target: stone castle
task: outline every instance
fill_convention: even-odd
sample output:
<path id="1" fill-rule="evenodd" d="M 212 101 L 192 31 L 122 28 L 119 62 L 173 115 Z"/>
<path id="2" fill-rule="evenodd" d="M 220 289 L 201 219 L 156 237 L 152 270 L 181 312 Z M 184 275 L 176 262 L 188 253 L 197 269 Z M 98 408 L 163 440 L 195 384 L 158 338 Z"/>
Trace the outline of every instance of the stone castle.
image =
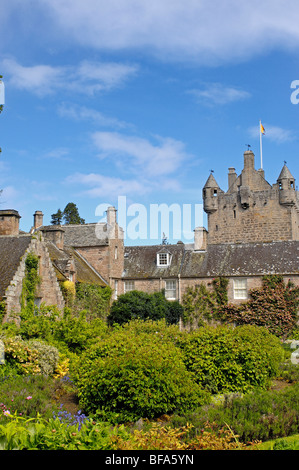
<path id="1" fill-rule="evenodd" d="M 266 180 L 263 169 L 255 170 L 254 153 L 247 150 L 244 154 L 244 168 L 238 177 L 234 168 L 229 168 L 228 179 L 228 189 L 226 193 L 220 189 L 212 173 L 209 177 L 203 189 L 204 210 L 208 215 L 208 239 L 210 244 L 225 243 L 238 243 L 256 241 L 266 242 L 270 241 L 299 240 L 299 194 L 295 187 L 295 180 L 285 163 L 276 183 L 271 186 Z"/>
<path id="2" fill-rule="evenodd" d="M 244 167 L 239 177 L 233 167 L 228 170 L 228 189 L 225 193 L 218 185 L 212 172 L 203 188 L 204 211 L 208 214 L 208 227 L 195 227 L 194 232 L 194 243 L 186 244 L 180 242 L 171 245 L 125 246 L 123 231 L 117 221 L 117 211 L 113 206 L 107 209 L 107 223 L 78 225 L 44 226 L 42 211 L 35 211 L 33 226 L 29 234 L 19 230 L 20 214 L 14 210 L 0 211 L 0 298 L 6 302 L 7 307 L 6 320 L 12 314 L 20 311 L 20 298 L 25 270 L 24 265 L 27 252 L 35 252 L 39 258 L 41 283 L 38 290 L 36 303 L 56 304 L 63 309 L 63 299 L 59 285 L 64 280 L 95 283 L 102 286 L 111 285 L 115 297 L 131 290 L 151 292 L 165 290 L 165 296 L 170 300 L 180 300 L 188 287 L 204 283 L 209 286 L 213 277 L 224 276 L 229 279 L 228 294 L 230 302 L 244 302 L 248 297 L 250 289 L 261 285 L 263 275 L 279 273 L 299 286 L 299 194 L 295 186 L 295 180 L 285 163 L 276 182 L 272 185 L 266 181 L 264 171 L 255 169 L 254 153 L 247 150 L 244 154 Z"/>

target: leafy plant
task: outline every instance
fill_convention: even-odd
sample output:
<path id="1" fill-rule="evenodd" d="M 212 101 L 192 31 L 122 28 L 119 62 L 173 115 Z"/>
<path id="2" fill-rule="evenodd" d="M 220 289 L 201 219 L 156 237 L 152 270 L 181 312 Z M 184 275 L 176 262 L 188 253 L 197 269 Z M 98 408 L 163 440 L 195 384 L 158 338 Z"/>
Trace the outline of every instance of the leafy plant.
<path id="1" fill-rule="evenodd" d="M 251 300 L 238 306 L 232 305 L 224 305 L 221 310 L 221 316 L 224 321 L 233 323 L 238 325 L 247 324 L 253 324 L 267 328 L 272 333 L 279 337 L 286 338 L 294 328 L 296 324 L 299 302 L 299 287 L 294 286 L 291 282 L 285 283 L 282 276 L 274 275 L 276 276 L 265 276 L 263 279 L 263 285 L 261 289 L 254 289 L 250 291 Z"/>
<path id="2" fill-rule="evenodd" d="M 80 404 L 84 411 L 115 422 L 133 421 L 142 417 L 150 418 L 179 409 L 193 408 L 202 404 L 208 399 L 208 395 L 194 380 L 192 373 L 188 372 L 183 362 L 181 352 L 173 343 L 164 341 L 156 334 L 139 332 L 138 335 L 128 329 L 118 328 L 99 344 L 87 351 L 77 362 L 76 366 L 71 369 L 71 376 L 77 387 Z"/>
<path id="3" fill-rule="evenodd" d="M 247 326 L 232 328 L 225 326 L 220 326 L 216 328 L 205 326 L 179 338 L 179 345 L 183 352 L 183 359 L 188 369 L 194 373 L 197 382 L 214 394 L 234 391 L 245 392 L 255 387 L 266 388 L 270 380 L 277 373 L 280 362 L 284 356 L 284 352 L 279 340 L 264 329 L 253 326 Z"/>
<path id="4" fill-rule="evenodd" d="M 209 290 L 202 282 L 199 286 L 192 287 L 188 287 L 185 292 L 182 299 L 182 305 L 184 309 L 183 316 L 183 321 L 185 325 L 188 324 L 190 328 L 196 328 L 212 321 L 214 317 L 213 313 L 214 314 L 217 308 L 216 296 L 214 292 Z"/>
<path id="5" fill-rule="evenodd" d="M 28 253 L 25 262 L 25 276 L 23 281 L 22 298 L 22 302 L 23 316 L 34 312 L 34 302 L 35 298 L 36 288 L 40 281 L 40 278 L 38 274 L 38 268 L 39 260 L 37 256 L 32 253 Z"/>
<path id="6" fill-rule="evenodd" d="M 155 321 L 165 318 L 168 323 L 172 324 L 178 322 L 183 313 L 183 307 L 176 301 L 167 301 L 163 292 L 157 292 L 150 294 L 139 291 L 131 291 L 119 296 L 117 300 L 113 302 L 107 319 L 110 326 L 116 323 L 121 325 L 131 320 L 140 319 L 144 320 L 149 319 Z"/>

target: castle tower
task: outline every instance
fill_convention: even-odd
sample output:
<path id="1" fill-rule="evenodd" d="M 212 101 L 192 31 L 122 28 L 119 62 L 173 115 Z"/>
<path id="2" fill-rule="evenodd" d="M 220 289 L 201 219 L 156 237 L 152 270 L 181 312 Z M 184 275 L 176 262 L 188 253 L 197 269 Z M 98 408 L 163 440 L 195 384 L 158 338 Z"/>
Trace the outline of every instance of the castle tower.
<path id="1" fill-rule="evenodd" d="M 264 171 L 255 169 L 255 158 L 252 150 L 244 151 L 244 168 L 238 177 L 234 168 L 230 167 L 228 175 L 228 189 L 226 193 L 220 189 L 212 173 L 210 175 L 203 189 L 204 210 L 208 215 L 208 244 L 269 242 L 274 241 L 299 240 L 299 194 L 295 187 L 295 179 L 285 164 L 276 183 L 272 186 L 266 181 Z"/>
<path id="2" fill-rule="evenodd" d="M 203 195 L 204 209 L 208 214 L 211 213 L 215 212 L 218 208 L 218 197 L 220 192 L 222 192 L 214 177 L 212 171 L 203 189 Z"/>
<path id="3" fill-rule="evenodd" d="M 285 163 L 277 180 L 279 187 L 279 198 L 280 204 L 287 205 L 294 205 L 296 201 L 295 179 L 290 172 Z"/>

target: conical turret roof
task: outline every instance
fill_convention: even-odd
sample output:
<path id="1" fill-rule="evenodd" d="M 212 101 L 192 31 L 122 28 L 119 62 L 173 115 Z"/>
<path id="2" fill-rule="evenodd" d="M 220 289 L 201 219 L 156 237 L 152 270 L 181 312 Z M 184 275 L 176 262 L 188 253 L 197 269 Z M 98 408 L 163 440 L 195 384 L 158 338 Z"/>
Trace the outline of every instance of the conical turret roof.
<path id="1" fill-rule="evenodd" d="M 278 181 L 280 181 L 282 179 L 290 179 L 294 180 L 294 178 L 290 171 L 286 165 L 285 163 L 284 165 L 277 180 Z"/>
<path id="2" fill-rule="evenodd" d="M 218 188 L 220 189 L 218 184 L 215 179 L 212 172 L 211 173 L 209 176 L 209 177 L 206 182 L 204 188 Z"/>

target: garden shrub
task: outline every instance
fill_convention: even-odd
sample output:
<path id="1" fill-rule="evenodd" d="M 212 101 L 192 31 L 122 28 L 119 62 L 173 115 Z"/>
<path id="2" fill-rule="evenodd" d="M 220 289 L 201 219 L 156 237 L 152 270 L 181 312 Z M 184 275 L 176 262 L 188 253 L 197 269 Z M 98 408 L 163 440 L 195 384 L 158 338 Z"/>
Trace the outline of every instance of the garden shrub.
<path id="1" fill-rule="evenodd" d="M 35 340 L 30 340 L 28 343 L 30 348 L 34 349 L 38 354 L 38 364 L 40 369 L 40 373 L 44 375 L 52 375 L 56 369 L 59 361 L 59 352 L 57 348 L 43 342 Z"/>
<path id="2" fill-rule="evenodd" d="M 168 324 L 178 323 L 179 320 L 183 313 L 183 308 L 178 301 L 168 301 L 165 297 L 164 292 L 157 292 L 150 294 L 139 291 L 131 291 L 119 296 L 117 300 L 112 303 L 110 312 L 107 318 L 109 326 L 116 323 L 121 325 L 135 319 L 140 319 L 144 320 L 149 319 L 155 321 L 165 318 Z"/>
<path id="3" fill-rule="evenodd" d="M 216 328 L 205 326 L 181 337 L 179 343 L 183 353 L 184 361 L 188 370 L 192 371 L 196 377 L 196 381 L 212 393 L 235 392 L 233 391 L 245 392 L 255 387 L 266 388 L 271 378 L 277 373 L 280 362 L 284 356 L 284 352 L 279 340 L 265 329 L 249 325 L 241 327 L 232 328 L 228 326 L 220 326 Z"/>
<path id="4" fill-rule="evenodd" d="M 2 340 L 4 344 L 4 351 L 5 353 L 4 358 L 6 366 L 10 367 L 15 370 L 19 374 L 29 374 L 36 375 L 34 374 L 52 375 L 59 361 L 59 353 L 56 347 L 47 344 L 47 343 L 36 340 L 31 340 L 27 341 L 22 339 L 20 336 L 10 337 L 4 337 L 3 335 Z"/>
<path id="5" fill-rule="evenodd" d="M 38 352 L 34 348 L 29 346 L 28 342 L 24 341 L 19 337 L 2 337 L 1 340 L 3 341 L 5 350 L 5 362 L 8 366 L 13 368 L 17 373 L 22 374 L 34 375 L 40 373 L 39 358 Z"/>
<path id="6" fill-rule="evenodd" d="M 238 396 L 226 396 L 223 405 L 213 405 L 199 409 L 195 413 L 190 412 L 183 415 L 174 417 L 172 423 L 173 427 L 184 426 L 187 422 L 195 426 L 191 430 L 191 436 L 196 436 L 205 423 L 217 423 L 217 426 L 221 428 L 227 424 L 238 437 L 241 442 L 262 441 L 288 436 L 298 433 L 299 419 L 299 383 L 278 392 L 273 390 L 269 391 L 257 391 L 247 394 L 242 397 Z"/>
<path id="7" fill-rule="evenodd" d="M 82 311 L 78 318 L 70 314 L 65 315 L 63 319 L 56 323 L 53 335 L 53 340 L 58 348 L 60 344 L 66 354 L 66 349 L 72 353 L 80 353 L 90 347 L 93 343 L 98 341 L 98 339 L 105 335 L 107 330 L 107 326 L 100 318 L 95 318 L 89 321 L 86 318 L 86 312 Z"/>
<path id="8" fill-rule="evenodd" d="M 118 328 L 98 345 L 93 347 L 82 356 L 73 367 L 70 375 L 76 384 L 80 405 L 85 412 L 98 415 L 113 422 L 135 421 L 140 418 L 151 418 L 176 410 L 191 409 L 202 404 L 208 400 L 208 395 L 194 380 L 192 373 L 187 371 L 182 359 L 181 351 L 171 342 L 165 341 L 153 333 L 140 333 L 136 334 L 128 329 Z"/>
<path id="9" fill-rule="evenodd" d="M 83 283 L 80 282 L 75 284 L 76 290 L 76 295 L 75 300 L 73 305 L 73 309 L 74 313 L 81 312 L 79 311 L 86 310 L 88 313 L 88 317 L 91 318 L 97 317 L 102 319 L 106 319 L 110 309 L 110 305 L 112 293 L 112 290 L 109 286 L 105 287 L 99 286 L 95 284 Z"/>

